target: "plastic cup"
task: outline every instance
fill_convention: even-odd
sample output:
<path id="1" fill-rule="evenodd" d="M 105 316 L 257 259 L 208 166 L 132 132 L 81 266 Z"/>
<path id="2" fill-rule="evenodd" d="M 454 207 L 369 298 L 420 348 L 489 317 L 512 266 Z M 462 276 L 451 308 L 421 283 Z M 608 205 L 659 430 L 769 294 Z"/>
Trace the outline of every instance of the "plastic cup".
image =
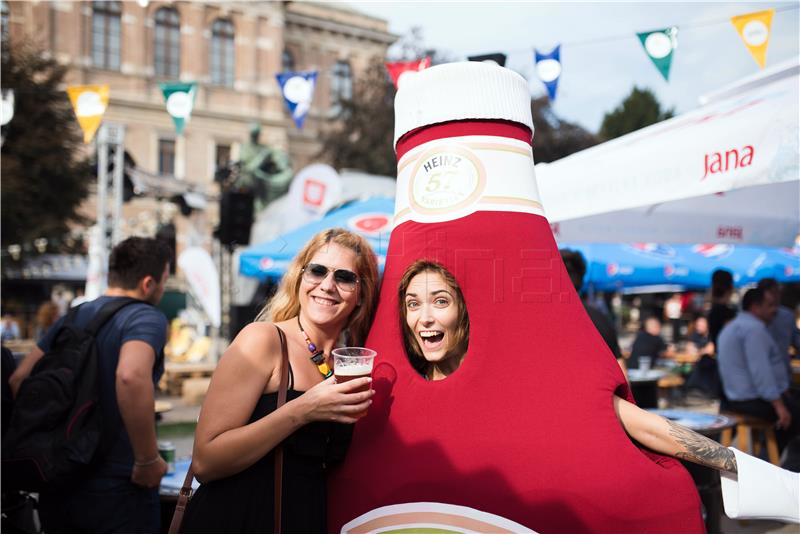
<path id="1" fill-rule="evenodd" d="M 646 374 L 650 371 L 651 367 L 652 359 L 650 356 L 639 356 L 639 369 L 641 374 Z"/>
<path id="2" fill-rule="evenodd" d="M 361 347 L 343 347 L 332 350 L 334 369 L 334 374 L 337 383 L 344 383 L 359 378 L 371 376 L 374 359 L 377 353 L 373 350 Z M 368 391 L 371 385 L 367 384 L 366 385 L 353 391 L 354 392 Z M 366 415 L 366 411 L 354 415 L 357 417 L 362 417 Z"/>

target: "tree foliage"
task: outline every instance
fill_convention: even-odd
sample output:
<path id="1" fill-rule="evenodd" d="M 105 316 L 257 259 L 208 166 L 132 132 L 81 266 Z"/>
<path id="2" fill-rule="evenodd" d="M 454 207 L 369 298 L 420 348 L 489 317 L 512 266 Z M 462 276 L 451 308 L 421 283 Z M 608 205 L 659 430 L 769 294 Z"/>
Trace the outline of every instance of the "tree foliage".
<path id="1" fill-rule="evenodd" d="M 531 101 L 532 116 L 535 130 L 533 145 L 534 159 L 536 163 L 551 162 L 592 146 L 599 142 L 596 136 L 580 126 L 558 118 L 553 111 L 547 96 L 542 96 Z"/>
<path id="2" fill-rule="evenodd" d="M 387 74 L 383 61 L 376 57 L 361 76 L 355 79 L 353 99 L 341 103 L 341 121 L 321 135 L 322 147 L 320 155 L 338 169 L 347 168 L 359 169 L 369 173 L 390 176 L 395 176 L 396 168 L 395 155 L 393 146 L 394 116 L 393 105 L 395 90 Z"/>
<path id="3" fill-rule="evenodd" d="M 64 87 L 66 68 L 25 42 L 14 42 L 2 54 L 2 88 L 14 90 L 15 108 L 13 119 L 4 128 L 2 151 L 1 239 L 4 245 L 22 243 L 24 251 L 36 238 L 45 237 L 52 243 L 62 243 L 71 223 L 85 223 L 77 208 L 88 195 L 93 174 L 87 159 L 81 156 L 82 137 Z"/>
<path id="4" fill-rule="evenodd" d="M 641 89 L 634 87 L 631 92 L 618 107 L 604 115 L 599 134 L 603 140 L 609 140 L 629 133 L 672 117 L 675 113 L 672 109 L 664 110 L 653 93 L 648 89 Z"/>

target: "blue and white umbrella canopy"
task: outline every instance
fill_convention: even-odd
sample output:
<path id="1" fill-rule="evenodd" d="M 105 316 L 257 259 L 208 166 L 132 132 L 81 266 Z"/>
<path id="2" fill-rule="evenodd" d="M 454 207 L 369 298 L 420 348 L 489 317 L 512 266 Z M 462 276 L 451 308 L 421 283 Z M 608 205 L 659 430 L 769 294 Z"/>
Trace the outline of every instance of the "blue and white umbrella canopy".
<path id="1" fill-rule="evenodd" d="M 762 278 L 772 277 L 782 282 L 800 282 L 800 247 L 790 248 L 776 248 L 719 244 L 671 245 L 651 243 L 608 244 L 586 243 L 559 243 L 559 248 L 576 250 L 582 253 L 587 264 L 587 272 L 584 282 L 585 287 L 590 284 L 596 291 L 615 291 L 633 287 L 668 285 L 692 289 L 709 288 L 713 271 L 722 268 L 733 272 L 735 286 L 742 286 L 756 282 Z"/>
<path id="2" fill-rule="evenodd" d="M 391 230 L 394 210 L 394 198 L 376 197 L 370 199 L 354 201 L 328 213 L 323 218 L 303 226 L 274 240 L 247 248 L 240 253 L 239 262 L 239 274 L 264 280 L 270 278 L 276 279 L 282 276 L 293 258 L 312 236 L 325 229 L 339 227 L 359 233 L 367 239 L 378 257 L 379 269 L 383 268 Z"/>

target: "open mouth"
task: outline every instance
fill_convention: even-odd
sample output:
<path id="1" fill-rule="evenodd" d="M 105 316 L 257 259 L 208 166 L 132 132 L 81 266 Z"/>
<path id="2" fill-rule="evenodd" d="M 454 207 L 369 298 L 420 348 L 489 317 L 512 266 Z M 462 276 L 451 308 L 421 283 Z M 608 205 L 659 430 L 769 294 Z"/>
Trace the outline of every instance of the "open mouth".
<path id="1" fill-rule="evenodd" d="M 443 340 L 444 336 L 444 332 L 434 331 L 424 331 L 419 333 L 419 337 L 421 338 L 422 344 L 424 348 L 436 348 Z"/>

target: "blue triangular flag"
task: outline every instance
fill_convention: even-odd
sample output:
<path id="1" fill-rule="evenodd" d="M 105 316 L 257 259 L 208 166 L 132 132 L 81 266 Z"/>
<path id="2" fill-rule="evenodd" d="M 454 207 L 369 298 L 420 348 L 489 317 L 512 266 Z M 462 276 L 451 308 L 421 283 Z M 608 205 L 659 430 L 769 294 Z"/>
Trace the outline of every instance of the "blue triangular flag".
<path id="1" fill-rule="evenodd" d="M 316 79 L 318 71 L 300 72 L 286 71 L 275 75 L 281 88 L 284 99 L 287 106 L 298 129 L 302 129 L 305 117 L 309 110 L 312 102 Z"/>
<path id="2" fill-rule="evenodd" d="M 549 54 L 541 54 L 538 50 L 534 50 L 535 54 L 535 63 L 537 74 L 546 86 L 550 100 L 555 100 L 558 83 L 562 69 L 560 58 L 560 45 L 557 45 Z"/>

